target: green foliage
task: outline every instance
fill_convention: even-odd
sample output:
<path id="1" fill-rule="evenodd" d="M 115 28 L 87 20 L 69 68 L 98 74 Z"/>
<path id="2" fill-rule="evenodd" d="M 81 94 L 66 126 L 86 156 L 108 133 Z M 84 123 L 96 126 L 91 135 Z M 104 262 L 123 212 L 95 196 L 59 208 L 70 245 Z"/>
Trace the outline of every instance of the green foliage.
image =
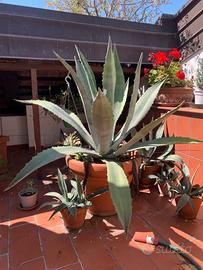
<path id="1" fill-rule="evenodd" d="M 33 158 L 16 176 L 12 181 L 7 189 L 11 188 L 32 172 L 40 167 L 60 158 L 66 155 L 74 155 L 78 153 L 83 153 L 92 157 L 95 157 L 101 161 L 106 162 L 108 170 L 108 179 L 112 199 L 123 227 L 127 230 L 130 220 L 132 209 L 129 185 L 124 176 L 124 172 L 121 166 L 117 165 L 128 152 L 147 147 L 153 147 L 161 145 L 170 145 L 176 143 L 197 143 L 199 140 L 178 137 L 164 138 L 140 142 L 149 132 L 161 124 L 165 119 L 178 110 L 179 106 L 158 118 L 139 130 L 131 139 L 124 144 L 121 144 L 126 138 L 133 128 L 135 128 L 148 112 L 164 82 L 160 82 L 150 87 L 137 102 L 137 94 L 139 89 L 140 75 L 142 56 L 140 58 L 137 66 L 130 103 L 129 111 L 123 126 L 117 134 L 115 131 L 116 125 L 125 105 L 129 83 L 124 81 L 124 76 L 116 49 L 109 40 L 107 52 L 105 60 L 103 76 L 103 89 L 98 91 L 95 84 L 96 80 L 90 66 L 85 58 L 78 49 L 78 59 L 75 59 L 76 71 L 61 57 L 57 53 L 56 55 L 75 81 L 81 98 L 88 126 L 88 129 L 84 126 L 78 117 L 72 111 L 64 110 L 51 102 L 39 100 L 31 100 L 21 101 L 22 103 L 39 105 L 48 110 L 55 115 L 75 128 L 82 138 L 88 144 L 87 148 L 72 146 L 55 147 L 43 151 Z"/>
<path id="2" fill-rule="evenodd" d="M 71 215 L 75 216 L 77 208 L 82 208 L 87 207 L 91 205 L 91 201 L 87 200 L 83 192 L 82 185 L 82 183 L 78 180 L 74 180 L 76 179 L 69 180 L 71 187 L 70 191 L 69 192 L 64 178 L 64 177 L 58 168 L 58 179 L 57 183 L 60 191 L 60 193 L 56 192 L 49 192 L 44 195 L 46 196 L 50 196 L 54 198 L 54 201 L 46 203 L 43 204 L 40 208 L 47 206 L 50 208 L 48 209 L 53 209 L 54 211 L 50 217 L 50 219 L 57 213 L 63 210 L 63 209 L 67 209 L 70 215 Z"/>
<path id="3" fill-rule="evenodd" d="M 196 78 L 196 82 L 197 86 L 201 89 L 203 89 L 203 58 L 199 58 L 198 62 L 198 66 Z"/>
<path id="4" fill-rule="evenodd" d="M 197 172 L 199 168 L 197 168 L 191 178 L 190 175 L 189 169 L 185 163 L 183 163 L 182 166 L 182 168 L 179 168 L 181 172 L 182 176 L 181 180 L 178 183 L 178 185 L 171 185 L 170 190 L 176 194 L 176 196 L 180 196 L 176 209 L 176 212 L 179 213 L 182 208 L 188 203 L 190 204 L 192 208 L 194 207 L 192 198 L 195 197 L 201 197 L 203 192 L 203 186 L 195 185 L 193 185 L 194 180 Z"/>

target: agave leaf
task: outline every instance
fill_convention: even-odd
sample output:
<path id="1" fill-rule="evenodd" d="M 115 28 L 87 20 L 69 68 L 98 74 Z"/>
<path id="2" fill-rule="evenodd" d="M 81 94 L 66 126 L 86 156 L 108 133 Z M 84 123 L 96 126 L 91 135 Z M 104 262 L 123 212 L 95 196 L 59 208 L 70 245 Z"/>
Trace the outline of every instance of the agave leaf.
<path id="1" fill-rule="evenodd" d="M 130 190 L 128 180 L 123 169 L 122 168 L 119 164 L 113 161 L 103 160 L 106 162 L 107 168 L 107 177 L 109 185 L 109 188 L 112 200 L 117 212 L 118 216 L 125 231 L 127 233 L 131 218 L 132 212 L 132 202 Z"/>
<path id="2" fill-rule="evenodd" d="M 72 155 L 78 153 L 84 153 L 98 156 L 98 155 L 95 151 L 79 147 L 69 146 L 62 146 L 60 147 L 53 147 L 45 150 L 41 152 L 37 155 L 33 157 L 15 177 L 6 189 L 7 190 L 8 190 L 14 186 L 30 174 L 43 166 L 48 164 L 54 161 L 64 157 L 66 155 Z"/>
<path id="3" fill-rule="evenodd" d="M 190 196 L 191 194 L 191 198 L 193 196 L 197 196 L 202 194 L 203 192 L 203 186 L 201 187 L 200 187 L 191 192 Z"/>
<path id="4" fill-rule="evenodd" d="M 57 213 L 61 211 L 66 208 L 67 208 L 67 205 L 63 203 L 61 204 L 57 207 L 56 207 L 54 211 L 49 218 L 49 220 Z"/>
<path id="5" fill-rule="evenodd" d="M 168 145 L 173 144 L 182 144 L 197 143 L 202 142 L 202 141 L 195 139 L 191 138 L 179 137 L 172 136 L 174 137 L 168 137 L 157 139 L 151 140 L 153 141 L 140 142 L 136 143 L 126 151 L 128 152 L 140 149 L 147 147 L 156 147 Z M 167 160 L 167 159 L 168 158 L 164 159 Z"/>
<path id="6" fill-rule="evenodd" d="M 193 185 L 194 180 L 197 173 L 200 167 L 200 164 L 196 169 L 191 178 L 191 184 Z"/>
<path id="7" fill-rule="evenodd" d="M 184 103 L 182 103 L 174 109 L 166 113 L 162 116 L 158 118 L 146 125 L 142 128 L 133 136 L 131 140 L 130 140 L 125 144 L 118 149 L 115 153 L 116 156 L 121 155 L 124 153 L 137 142 L 141 140 L 144 137 L 152 130 L 171 115 L 177 111 L 182 105 Z M 159 140 L 161 139 L 156 139 Z M 147 144 L 146 146 L 148 146 Z"/>
<path id="8" fill-rule="evenodd" d="M 116 123 L 122 112 L 127 99 L 129 84 L 129 78 L 125 84 L 125 80 L 123 72 L 119 59 L 116 48 L 115 46 L 114 51 L 114 57 L 116 73 L 116 81 L 114 97 L 113 109 L 114 121 L 114 126 L 116 126 Z"/>
<path id="9" fill-rule="evenodd" d="M 68 192 L 66 183 L 63 175 L 59 169 L 58 170 L 58 180 L 57 182 L 60 190 L 62 194 L 66 200 L 67 202 L 68 200 Z"/>
<path id="10" fill-rule="evenodd" d="M 112 148 L 115 149 L 122 141 L 126 136 L 126 133 L 132 120 L 134 113 L 134 112 L 136 105 L 138 93 L 140 81 L 141 66 L 142 62 L 143 55 L 141 54 L 139 59 L 137 67 L 136 66 L 135 76 L 133 88 L 133 94 L 132 92 L 130 103 L 128 115 L 125 123 L 121 130 L 119 131 L 114 144 Z"/>
<path id="11" fill-rule="evenodd" d="M 60 203 L 55 201 L 49 201 L 51 202 L 46 202 L 39 206 L 38 210 L 42 209 L 43 208 L 48 206 L 48 210 L 52 209 L 58 206 L 59 204 L 60 206 Z"/>
<path id="12" fill-rule="evenodd" d="M 87 96 L 86 90 L 85 89 L 82 83 L 76 73 L 74 69 L 60 56 L 55 52 L 54 52 L 56 56 L 59 60 L 70 73 L 77 86 L 81 99 L 86 117 L 89 129 L 91 133 L 94 140 L 95 144 L 97 143 L 94 130 L 92 126 L 92 122 L 91 105 L 91 97 Z"/>
<path id="13" fill-rule="evenodd" d="M 106 95 L 113 107 L 114 103 L 114 98 L 116 83 L 116 71 L 115 60 L 113 51 L 112 47 L 112 43 L 110 37 L 109 38 L 109 39 L 106 56 L 105 57 L 105 62 L 104 66 L 102 79 L 103 87 L 106 91 Z"/>
<path id="14" fill-rule="evenodd" d="M 83 138 L 89 144 L 94 148 L 95 148 L 94 142 L 93 142 L 92 138 L 89 133 L 86 129 L 77 115 L 70 111 L 66 110 L 66 111 L 57 105 L 51 102 L 43 100 L 17 100 L 18 102 L 28 104 L 33 104 L 38 105 L 46 109 L 55 115 L 62 120 L 69 124 L 78 131 L 78 132 Z"/>
<path id="15" fill-rule="evenodd" d="M 113 125 L 113 116 L 112 107 L 107 97 L 103 94 L 101 90 L 99 90 L 96 98 L 94 102 L 93 103 L 92 111 L 93 119 L 93 125 L 96 132 L 99 143 L 99 147 L 98 152 L 103 155 L 109 152 L 110 146 L 112 141 Z"/>
<path id="16" fill-rule="evenodd" d="M 179 213 L 182 208 L 188 203 L 189 203 L 189 202 L 191 199 L 189 195 L 185 194 L 183 194 L 180 198 L 176 207 L 176 213 Z"/>
<path id="17" fill-rule="evenodd" d="M 62 202 L 66 201 L 65 200 L 63 196 L 57 192 L 49 192 L 47 193 L 43 196 L 48 196 L 57 198 L 58 199 Z"/>
<path id="18" fill-rule="evenodd" d="M 184 163 L 183 159 L 178 155 L 172 154 L 174 155 L 170 155 L 165 158 L 164 159 L 164 160 L 169 161 L 170 161 L 182 164 Z"/>
<path id="19" fill-rule="evenodd" d="M 78 62 L 77 60 L 76 63 L 76 68 L 77 74 L 78 74 L 81 81 L 85 87 L 86 92 L 89 98 L 90 96 L 91 98 L 92 103 L 96 97 L 97 93 L 97 89 L 95 77 L 93 72 L 85 57 L 82 53 L 78 48 L 76 45 L 76 47 L 77 53 L 80 61 L 80 65 L 77 66 Z M 79 71 L 79 75 L 78 73 Z"/>
<path id="20" fill-rule="evenodd" d="M 160 89 L 165 81 L 163 81 L 158 83 L 157 83 L 149 88 L 147 90 L 141 97 L 136 104 L 136 105 L 131 123 L 130 122 L 129 128 L 127 132 L 129 132 L 132 128 L 137 126 L 139 122 L 143 119 L 151 107 Z"/>
<path id="21" fill-rule="evenodd" d="M 172 144 L 170 145 L 169 145 L 165 152 L 157 158 L 161 159 L 165 159 L 167 156 L 168 158 L 168 156 L 174 147 L 174 145 Z"/>

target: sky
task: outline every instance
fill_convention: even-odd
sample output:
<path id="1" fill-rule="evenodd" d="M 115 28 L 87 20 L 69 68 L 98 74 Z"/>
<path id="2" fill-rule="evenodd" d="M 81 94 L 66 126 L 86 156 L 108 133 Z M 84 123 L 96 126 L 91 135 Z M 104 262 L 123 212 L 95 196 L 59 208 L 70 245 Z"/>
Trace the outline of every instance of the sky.
<path id="1" fill-rule="evenodd" d="M 3 0 L 0 2 L 5 3 L 19 5 L 26 6 L 42 8 L 47 8 L 45 0 Z M 163 13 L 174 14 L 188 1 L 186 0 L 171 0 L 171 4 L 169 5 L 163 6 L 161 9 Z"/>

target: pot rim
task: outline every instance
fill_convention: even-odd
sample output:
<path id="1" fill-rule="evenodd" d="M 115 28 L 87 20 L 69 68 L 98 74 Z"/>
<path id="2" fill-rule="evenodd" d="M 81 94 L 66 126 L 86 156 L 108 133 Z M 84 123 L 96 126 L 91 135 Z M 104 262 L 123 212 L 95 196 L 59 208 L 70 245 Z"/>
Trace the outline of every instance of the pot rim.
<path id="1" fill-rule="evenodd" d="M 28 188 L 23 188 L 25 189 L 21 189 L 18 193 L 18 195 L 21 199 L 21 197 L 25 197 L 26 196 L 22 196 L 22 193 L 25 193 L 27 189 Z M 35 193 L 29 196 L 26 197 L 30 197 L 31 197 L 38 194 L 38 189 L 36 188 L 34 188 L 32 189 L 36 192 Z"/>

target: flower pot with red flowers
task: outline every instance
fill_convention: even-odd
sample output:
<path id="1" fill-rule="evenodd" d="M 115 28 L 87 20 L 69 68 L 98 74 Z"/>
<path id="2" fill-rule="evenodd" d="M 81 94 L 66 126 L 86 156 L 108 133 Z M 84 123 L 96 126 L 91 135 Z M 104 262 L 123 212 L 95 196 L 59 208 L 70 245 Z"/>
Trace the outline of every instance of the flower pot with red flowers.
<path id="1" fill-rule="evenodd" d="M 202 200 L 203 186 L 197 185 L 193 185 L 193 182 L 198 169 L 195 172 L 191 178 L 190 180 L 190 177 L 189 170 L 185 163 L 184 165 L 181 171 L 182 171 L 183 176 L 179 182 L 177 186 L 172 186 L 170 190 L 175 193 L 176 209 L 176 213 L 181 217 L 185 219 L 194 219 L 197 217 L 199 210 L 201 206 Z"/>
<path id="2" fill-rule="evenodd" d="M 180 61 L 181 57 L 180 51 L 175 48 L 169 52 L 161 52 L 151 53 L 149 56 L 149 60 L 152 64 L 154 68 L 145 71 L 145 76 L 148 77 L 148 82 L 150 86 L 156 83 L 165 79 L 165 81 L 155 100 L 155 104 L 162 106 L 176 106 L 184 101 L 185 107 L 189 103 L 193 101 L 193 91 L 192 87 L 191 82 L 185 79 L 185 75 L 181 67 Z"/>

